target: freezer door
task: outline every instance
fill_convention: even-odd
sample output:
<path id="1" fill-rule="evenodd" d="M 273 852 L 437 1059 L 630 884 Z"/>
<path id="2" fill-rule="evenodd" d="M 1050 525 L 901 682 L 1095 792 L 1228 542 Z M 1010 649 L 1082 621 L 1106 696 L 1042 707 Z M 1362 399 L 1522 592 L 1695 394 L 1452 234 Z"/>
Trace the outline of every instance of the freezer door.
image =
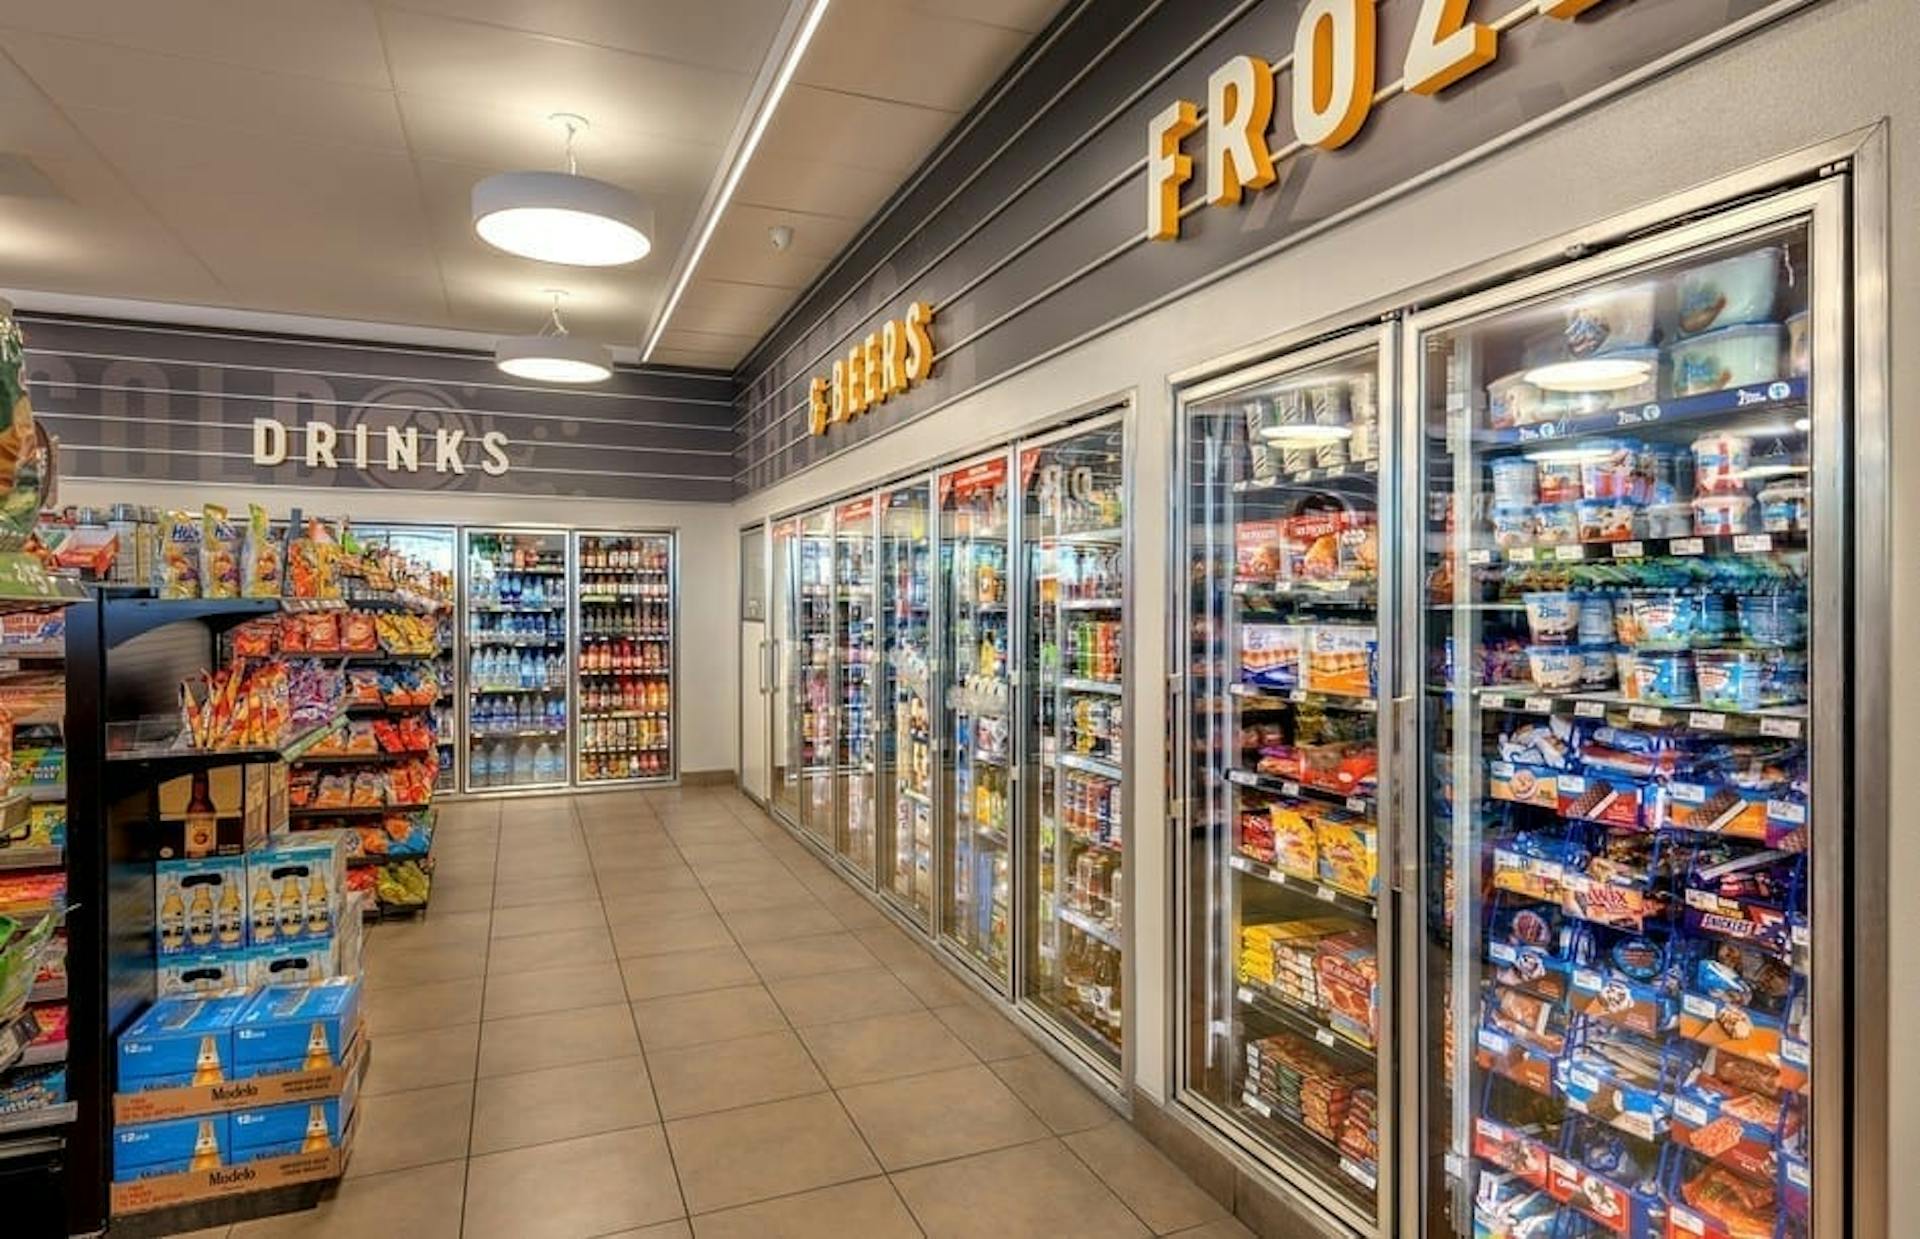
<path id="1" fill-rule="evenodd" d="M 466 790 L 481 792 L 505 792 L 564 787 L 568 782 L 570 725 L 572 718 L 569 624 L 571 614 L 568 534 L 560 529 L 468 528 L 462 531 L 465 554 L 465 682 Z"/>
<path id="2" fill-rule="evenodd" d="M 772 804 L 775 814 L 793 826 L 798 824 L 800 773 L 799 768 L 801 713 L 798 706 L 799 628 L 800 617 L 798 567 L 800 523 L 796 517 L 772 524 L 772 580 L 769 592 L 771 645 L 769 651 L 768 681 L 771 686 L 770 727 Z"/>
<path id="3" fill-rule="evenodd" d="M 1414 319 L 1405 398 L 1416 414 L 1422 510 L 1407 521 L 1422 556 L 1419 597 L 1409 605 L 1420 672 L 1418 959 L 1409 974 L 1421 1045 L 1416 1209 L 1428 1235 L 1839 1236 L 1845 961 L 1844 791 L 1835 736 L 1844 719 L 1844 355 L 1839 190 L 1829 184 L 1754 204 Z"/>
<path id="4" fill-rule="evenodd" d="M 881 843 L 879 878 L 882 893 L 924 929 L 930 925 L 934 880 L 935 699 L 932 601 L 931 482 L 924 478 L 883 493 L 878 499 L 881 643 L 879 708 L 882 728 L 878 814 Z"/>
<path id="5" fill-rule="evenodd" d="M 878 654 L 878 576 L 876 548 L 876 496 L 868 495 L 840 504 L 836 512 L 833 551 L 833 615 L 837 637 L 835 655 L 836 754 L 834 843 L 838 857 L 864 880 L 871 883 L 875 871 L 878 719 L 876 689 Z"/>
<path id="6" fill-rule="evenodd" d="M 799 715 L 800 765 L 800 825 L 825 847 L 833 846 L 836 738 L 833 666 L 836 639 L 832 509 L 822 509 L 800 517 L 799 556 L 798 637 L 795 653 L 795 707 Z"/>

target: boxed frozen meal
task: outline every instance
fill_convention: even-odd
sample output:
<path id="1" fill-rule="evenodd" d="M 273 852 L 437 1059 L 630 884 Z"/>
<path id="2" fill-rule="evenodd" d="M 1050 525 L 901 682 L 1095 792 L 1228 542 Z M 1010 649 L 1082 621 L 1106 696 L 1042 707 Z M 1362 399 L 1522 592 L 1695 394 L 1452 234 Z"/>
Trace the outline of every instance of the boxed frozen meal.
<path id="1" fill-rule="evenodd" d="M 1375 946 L 1370 936 L 1359 930 L 1328 937 L 1320 941 L 1316 961 L 1316 974 L 1321 1005 L 1334 1029 L 1360 1044 L 1372 1046 L 1377 1036 L 1378 1000 L 1378 976 Z"/>
<path id="2" fill-rule="evenodd" d="M 1303 628 L 1292 625 L 1247 624 L 1241 628 L 1242 649 L 1241 658 L 1242 678 L 1248 682 L 1265 688 L 1291 690 L 1302 686 Z"/>
<path id="3" fill-rule="evenodd" d="M 1308 690 L 1337 696 L 1372 697 L 1377 694 L 1378 654 L 1377 633 L 1375 627 L 1356 625 L 1319 625 L 1306 628 L 1305 686 Z"/>
<path id="4" fill-rule="evenodd" d="M 1330 809 L 1319 814 L 1315 822 L 1318 879 L 1327 885 L 1362 898 L 1373 899 L 1378 893 L 1377 833 L 1373 825 L 1359 815 L 1341 809 Z"/>
<path id="5" fill-rule="evenodd" d="M 231 1163 L 231 1141 L 228 1115 L 210 1114 L 115 1126 L 113 1134 L 113 1179 L 118 1182 L 213 1168 Z"/>
<path id="6" fill-rule="evenodd" d="M 319 1069 L 341 1062 L 359 1024 L 361 988 L 358 978 L 335 978 L 315 983 L 276 985 L 260 990 L 237 1017 L 233 1026 L 234 1069 L 237 1078 Z"/>
<path id="7" fill-rule="evenodd" d="M 239 989 L 207 994 L 181 995 L 159 999 L 120 1034 L 117 1047 L 119 1091 L 128 1092 L 211 1084 L 235 1078 L 233 1028 L 254 997 L 250 990 Z"/>
<path id="8" fill-rule="evenodd" d="M 1488 795 L 1493 799 L 1557 809 L 1558 805 L 1558 771 L 1505 761 L 1489 762 Z"/>
<path id="9" fill-rule="evenodd" d="M 1315 876 L 1319 871 L 1319 844 L 1314 810 L 1302 804 L 1276 801 L 1269 809 L 1272 837 L 1272 863 L 1274 867 L 1301 876 Z"/>
<path id="10" fill-rule="evenodd" d="M 1236 579 L 1252 582 L 1272 582 L 1278 578 L 1283 567 L 1282 534 L 1279 522 L 1268 520 L 1239 522 L 1235 528 Z"/>
<path id="11" fill-rule="evenodd" d="M 1345 523 L 1344 509 L 1329 508 L 1301 513 L 1284 521 L 1285 555 L 1288 578 L 1300 580 L 1333 580 L 1341 575 L 1341 536 Z"/>
<path id="12" fill-rule="evenodd" d="M 349 845 L 341 831 L 305 831 L 283 836 L 246 858 L 250 941 L 257 946 L 317 939 L 332 935 L 337 929 L 346 885 Z"/>

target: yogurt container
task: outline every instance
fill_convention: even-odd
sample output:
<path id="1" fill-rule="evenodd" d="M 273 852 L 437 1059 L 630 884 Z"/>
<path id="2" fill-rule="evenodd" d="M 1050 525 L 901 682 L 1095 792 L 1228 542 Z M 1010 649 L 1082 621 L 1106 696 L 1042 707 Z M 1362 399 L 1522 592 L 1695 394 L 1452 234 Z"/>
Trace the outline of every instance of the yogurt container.
<path id="1" fill-rule="evenodd" d="M 1580 649 L 1570 646 L 1534 646 L 1529 648 L 1529 665 L 1534 684 L 1541 689 L 1551 691 L 1571 691 L 1581 685 L 1584 662 Z"/>
<path id="2" fill-rule="evenodd" d="M 1535 537 L 1535 512 L 1532 505 L 1496 505 L 1492 507 L 1490 515 L 1495 545 L 1503 549 L 1530 544 Z"/>
<path id="3" fill-rule="evenodd" d="M 1610 647 L 1615 640 L 1613 602 L 1609 595 L 1591 592 L 1577 595 L 1575 601 L 1578 609 L 1577 626 L 1577 640 L 1584 646 Z"/>
<path id="4" fill-rule="evenodd" d="M 1764 488 L 1758 495 L 1761 526 L 1768 533 L 1795 533 L 1807 531 L 1810 502 L 1810 490 L 1802 481 L 1778 481 Z"/>
<path id="5" fill-rule="evenodd" d="M 1549 420 L 1542 391 L 1539 387 L 1525 379 L 1525 371 L 1517 371 L 1490 381 L 1488 385 L 1489 413 L 1489 426 L 1496 429 L 1504 429 Z"/>
<path id="6" fill-rule="evenodd" d="M 1691 443 L 1693 458 L 1693 488 L 1696 496 L 1720 493 L 1746 493 L 1745 473 L 1751 464 L 1752 441 L 1748 436 L 1722 433 L 1701 435 Z"/>
<path id="7" fill-rule="evenodd" d="M 1702 627 L 1703 600 L 1700 594 L 1676 589 L 1648 589 L 1636 591 L 1629 596 L 1634 640 L 1643 649 L 1684 649 L 1692 645 Z"/>
<path id="8" fill-rule="evenodd" d="M 1711 649 L 1696 651 L 1694 659 L 1696 686 L 1701 704 L 1717 709 L 1747 711 L 1758 709 L 1764 702 L 1763 688 L 1766 671 L 1766 659 L 1760 651 L 1740 649 Z"/>
<path id="9" fill-rule="evenodd" d="M 1539 499 L 1537 468 L 1533 462 L 1524 458 L 1505 458 L 1494 461 L 1491 466 L 1493 500 L 1496 505 L 1531 505 Z"/>
<path id="10" fill-rule="evenodd" d="M 1693 656 L 1689 650 L 1676 652 L 1640 650 L 1633 655 L 1634 700 L 1655 705 L 1679 705 L 1692 703 L 1696 693 Z"/>
<path id="11" fill-rule="evenodd" d="M 1581 658 L 1581 688 L 1586 691 L 1596 691 L 1611 688 L 1615 685 L 1617 669 L 1614 649 L 1611 644 L 1598 645 L 1584 645 L 1580 648 Z"/>
<path id="12" fill-rule="evenodd" d="M 1630 540 L 1634 535 L 1636 516 L 1639 510 L 1632 502 L 1622 499 L 1581 499 L 1576 506 L 1580 541 L 1616 542 Z"/>
<path id="13" fill-rule="evenodd" d="M 1708 262 L 1681 273 L 1677 281 L 1677 324 L 1681 333 L 1690 336 L 1733 325 L 1767 323 L 1773 318 L 1782 271 L 1782 252 L 1779 247 L 1768 246 Z"/>
<path id="14" fill-rule="evenodd" d="M 1727 327 L 1674 344 L 1670 354 L 1670 384 L 1675 397 L 1691 396 L 1775 380 L 1782 375 L 1786 341 L 1784 328 L 1777 324 L 1764 323 Z"/>
<path id="15" fill-rule="evenodd" d="M 1699 536 L 1725 536 L 1749 532 L 1754 501 L 1750 496 L 1743 494 L 1714 494 L 1697 497 L 1692 503 L 1694 514 L 1694 533 Z"/>
<path id="16" fill-rule="evenodd" d="M 1791 590 L 1744 593 L 1737 596 L 1736 609 L 1739 636 L 1742 641 L 1754 647 L 1797 648 L 1803 644 L 1806 632 L 1806 597 L 1802 592 Z"/>
<path id="17" fill-rule="evenodd" d="M 1570 502 L 1558 503 L 1542 503 L 1534 508 L 1534 539 L 1541 545 L 1554 545 L 1569 544 L 1578 541 L 1579 530 L 1577 504 Z"/>
<path id="18" fill-rule="evenodd" d="M 1564 339 L 1567 352 L 1575 358 L 1583 358 L 1603 352 L 1643 347 L 1654 343 L 1658 286 L 1654 281 L 1634 285 L 1597 290 L 1576 296 L 1564 311 Z"/>
<path id="19" fill-rule="evenodd" d="M 1694 528 L 1694 513 L 1691 503 L 1677 502 L 1649 506 L 1643 510 L 1646 536 L 1652 538 L 1670 539 L 1692 536 Z"/>
<path id="20" fill-rule="evenodd" d="M 1590 445 L 1591 455 L 1580 460 L 1581 497 L 1590 500 L 1638 500 L 1645 494 L 1640 445 L 1627 440 L 1597 440 Z"/>
<path id="21" fill-rule="evenodd" d="M 1804 377 L 1810 373 L 1810 350 L 1811 346 L 1810 321 L 1806 310 L 1790 315 L 1785 321 L 1788 343 L 1788 373 L 1795 377 Z"/>
<path id="22" fill-rule="evenodd" d="M 1761 689 L 1762 703 L 1768 705 L 1789 705 L 1804 702 L 1807 698 L 1807 660 L 1805 655 L 1787 651 L 1771 650 L 1764 653 L 1765 669 Z"/>
<path id="23" fill-rule="evenodd" d="M 1531 635 L 1536 646 L 1564 646 L 1573 644 L 1581 623 L 1582 600 L 1565 591 L 1526 592 L 1523 597 Z"/>

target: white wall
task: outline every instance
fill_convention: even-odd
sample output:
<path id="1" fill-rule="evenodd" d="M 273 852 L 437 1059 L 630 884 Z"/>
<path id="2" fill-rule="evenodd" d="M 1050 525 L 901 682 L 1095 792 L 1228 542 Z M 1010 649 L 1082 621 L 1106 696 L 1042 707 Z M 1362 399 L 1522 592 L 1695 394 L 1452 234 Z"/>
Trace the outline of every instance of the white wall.
<path id="1" fill-rule="evenodd" d="M 440 524 L 532 523 L 591 528 L 671 528 L 680 530 L 679 690 L 682 773 L 734 769 L 736 740 L 735 644 L 737 536 L 729 509 L 723 505 L 543 497 L 474 495 L 450 492 L 247 487 L 62 479 L 60 502 L 80 506 L 104 506 L 121 501 L 163 507 L 220 503 L 241 511 L 248 502 L 259 502 L 277 517 L 297 506 L 312 514 L 343 515 L 367 524 L 394 521 Z"/>
<path id="2" fill-rule="evenodd" d="M 1910 0 L 1830 1 L 1330 233 L 759 494 L 736 506 L 739 521 L 787 511 L 1029 424 L 1037 417 L 1132 388 L 1139 396 L 1128 430 L 1137 456 L 1134 494 L 1135 684 L 1153 686 L 1165 672 L 1169 471 L 1173 409 L 1167 375 L 1783 154 L 1890 119 L 1892 136 L 1893 546 L 1896 565 L 1920 563 L 1920 429 L 1903 404 L 1920 391 L 1920 139 L 1920 97 L 1912 67 L 1920 63 L 1920 4 Z M 1133 766 L 1137 1084 L 1163 1098 L 1175 1080 L 1163 1005 L 1171 988 L 1167 950 L 1171 898 L 1165 842 L 1151 834 L 1164 819 L 1162 757 L 1152 744 L 1137 744 Z M 1892 1045 L 1920 1042 L 1920 903 L 1896 891 L 1887 949 L 1892 967 Z M 1920 742 L 1920 644 L 1896 644 L 1891 667 L 1864 670 L 1892 678 L 1894 760 Z M 1892 1149 L 1920 1145 L 1920 1062 L 1895 1050 L 1892 1072 Z M 1892 873 L 1920 874 L 1920 796 L 1894 799 Z M 1893 633 L 1920 627 L 1920 571 L 1894 572 Z M 1165 735 L 1165 699 L 1137 689 L 1135 736 Z M 1920 1217 L 1920 1176 L 1895 1176 L 1889 1208 L 1894 1219 Z"/>

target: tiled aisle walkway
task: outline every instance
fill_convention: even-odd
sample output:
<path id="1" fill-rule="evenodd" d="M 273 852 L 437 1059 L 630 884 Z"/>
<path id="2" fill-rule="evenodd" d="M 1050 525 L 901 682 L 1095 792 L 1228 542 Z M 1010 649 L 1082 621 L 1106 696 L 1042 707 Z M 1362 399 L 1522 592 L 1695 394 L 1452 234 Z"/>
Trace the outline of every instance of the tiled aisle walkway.
<path id="1" fill-rule="evenodd" d="M 368 1005 L 375 1046 L 348 1180 L 317 1212 L 238 1225 L 230 1234 L 406 1239 L 583 1239 L 593 1236 L 891 1239 L 895 1236 L 1112 1237 L 1163 1234 L 1218 1239 L 1250 1233 L 866 901 L 733 790 L 689 789 L 449 806 L 442 810 L 433 911 L 423 920 L 378 926 L 367 944 Z"/>

